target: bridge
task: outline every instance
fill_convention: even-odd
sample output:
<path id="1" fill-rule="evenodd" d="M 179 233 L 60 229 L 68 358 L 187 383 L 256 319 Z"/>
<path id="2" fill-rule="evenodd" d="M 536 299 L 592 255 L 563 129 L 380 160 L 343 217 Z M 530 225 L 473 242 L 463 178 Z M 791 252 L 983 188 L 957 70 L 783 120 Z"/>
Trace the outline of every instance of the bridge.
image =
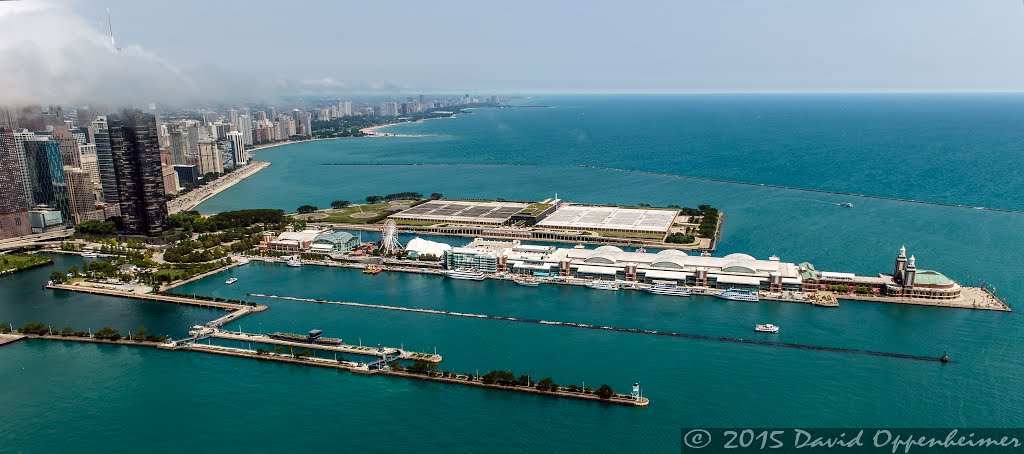
<path id="1" fill-rule="evenodd" d="M 0 250 L 10 250 L 33 246 L 45 245 L 51 243 L 58 242 L 64 239 L 69 238 L 75 233 L 75 229 L 63 229 L 53 231 L 34 234 L 11 238 L 0 240 Z"/>
<path id="2" fill-rule="evenodd" d="M 391 362 L 403 357 L 403 353 L 402 350 L 397 350 L 389 353 L 382 348 L 378 351 L 382 355 L 381 359 L 375 361 L 367 364 L 367 367 L 371 370 L 383 370 Z"/>

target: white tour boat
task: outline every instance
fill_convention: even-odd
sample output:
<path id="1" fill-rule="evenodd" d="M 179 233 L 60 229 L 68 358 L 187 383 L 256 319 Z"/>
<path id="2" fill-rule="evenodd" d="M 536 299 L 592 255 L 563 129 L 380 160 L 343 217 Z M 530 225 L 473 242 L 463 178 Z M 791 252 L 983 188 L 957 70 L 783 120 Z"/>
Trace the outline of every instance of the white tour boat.
<path id="1" fill-rule="evenodd" d="M 238 279 L 233 277 L 226 280 L 225 283 L 229 285 L 234 283 L 237 282 Z"/>
<path id="2" fill-rule="evenodd" d="M 300 267 L 302 266 L 302 262 L 295 258 L 291 258 L 286 262 L 288 267 Z"/>
<path id="3" fill-rule="evenodd" d="M 594 289 L 605 290 L 609 290 L 616 291 L 620 288 L 616 283 L 607 281 L 603 281 L 595 280 L 586 285 L 588 287 Z"/>
<path id="4" fill-rule="evenodd" d="M 686 297 L 690 296 L 690 291 L 688 288 L 681 286 L 665 284 L 659 284 L 641 289 L 645 292 L 653 294 L 675 296 Z"/>
<path id="5" fill-rule="evenodd" d="M 481 281 L 485 279 L 485 274 L 475 269 L 458 268 L 460 269 L 449 270 L 444 273 L 445 276 L 453 279 Z"/>
<path id="6" fill-rule="evenodd" d="M 237 262 L 238 266 L 241 266 L 246 265 L 250 263 L 250 260 L 242 258 L 242 259 L 237 260 L 239 261 Z"/>
<path id="7" fill-rule="evenodd" d="M 715 294 L 715 296 L 721 299 L 740 301 L 757 302 L 759 301 L 759 297 L 757 293 L 746 290 L 731 288 Z"/>
<path id="8" fill-rule="evenodd" d="M 780 328 L 778 326 L 771 324 L 757 324 L 755 327 L 755 331 L 759 332 L 770 333 L 778 333 Z"/>

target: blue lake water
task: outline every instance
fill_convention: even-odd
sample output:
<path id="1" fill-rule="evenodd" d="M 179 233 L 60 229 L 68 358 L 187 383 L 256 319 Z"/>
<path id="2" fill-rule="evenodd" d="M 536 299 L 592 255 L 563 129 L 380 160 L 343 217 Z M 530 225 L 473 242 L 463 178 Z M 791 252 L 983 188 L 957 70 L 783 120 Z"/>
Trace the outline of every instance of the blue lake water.
<path id="1" fill-rule="evenodd" d="M 182 287 L 179 291 L 263 302 L 272 307 L 228 327 L 234 329 L 302 332 L 314 327 L 347 341 L 440 352 L 444 369 L 471 372 L 502 368 L 568 383 L 607 384 L 622 392 L 638 380 L 653 403 L 647 408 L 618 407 L 195 354 L 26 340 L 0 349 L 0 400 L 20 410 L 1 413 L 0 440 L 0 450 L 54 451 L 79 446 L 142 446 L 155 451 L 182 450 L 209 442 L 244 450 L 335 449 L 342 443 L 370 451 L 420 450 L 534 451 L 556 446 L 559 451 L 678 451 L 680 426 L 1019 426 L 1024 420 L 1023 324 L 1018 314 L 849 302 L 836 309 L 767 302 L 752 304 L 551 286 L 528 288 L 500 282 L 458 282 L 431 276 L 385 273 L 371 277 L 352 270 L 306 266 L 299 269 L 255 262 Z M 714 205 L 727 213 L 720 253 L 743 252 L 762 258 L 775 254 L 787 261 L 811 261 L 820 269 L 866 273 L 886 272 L 903 243 L 923 267 L 936 269 L 966 284 L 985 279 L 1013 304 L 1024 297 L 1018 258 L 1024 256 L 1024 215 L 729 184 L 579 167 L 593 165 L 1010 209 L 1024 209 L 1021 191 L 1024 96 L 901 95 L 718 96 L 546 97 L 522 102 L 552 108 L 482 109 L 459 117 L 390 127 L 389 132 L 432 136 L 345 139 L 289 145 L 256 153 L 273 165 L 198 207 L 205 212 L 254 207 L 294 208 L 399 191 L 440 192 L 451 198 L 541 199 L 556 194 L 567 200 L 592 203 Z M 213 319 L 220 311 L 44 291 L 38 287 L 52 271 L 81 259 L 60 257 L 57 264 L 0 279 L 0 321 L 50 323 L 180 333 L 196 321 Z M 779 341 L 936 356 L 947 350 L 956 363 L 948 364 L 450 317 L 248 297 L 251 292 L 749 338 L 753 323 L 770 322 L 783 326 Z M 143 419 L 102 417 L 128 411 L 144 412 L 179 423 L 173 432 Z M 301 437 L 286 425 L 301 420 Z M 328 164 L 447 164 L 348 166 Z M 229 275 L 240 278 L 232 287 L 222 284 Z M 836 206 L 852 200 L 853 210 Z"/>

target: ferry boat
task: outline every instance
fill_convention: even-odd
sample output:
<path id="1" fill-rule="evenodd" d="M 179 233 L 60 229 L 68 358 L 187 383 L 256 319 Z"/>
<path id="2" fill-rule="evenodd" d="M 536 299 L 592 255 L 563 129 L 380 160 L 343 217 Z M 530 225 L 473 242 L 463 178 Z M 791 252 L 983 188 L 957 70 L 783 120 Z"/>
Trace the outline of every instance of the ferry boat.
<path id="1" fill-rule="evenodd" d="M 531 287 L 535 287 L 539 286 L 539 281 L 535 280 L 526 279 L 522 279 L 516 278 L 518 279 L 513 279 L 513 280 L 517 285 Z"/>
<path id="2" fill-rule="evenodd" d="M 771 324 L 758 324 L 754 327 L 756 332 L 772 333 L 778 333 L 780 328 L 778 326 Z"/>
<path id="3" fill-rule="evenodd" d="M 715 294 L 715 296 L 721 299 L 740 301 L 758 302 L 759 298 L 756 292 L 732 288 Z"/>
<path id="4" fill-rule="evenodd" d="M 444 272 L 445 276 L 453 279 L 468 280 L 481 281 L 485 279 L 485 274 L 477 270 L 462 268 L 459 269 L 451 270 Z"/>
<path id="5" fill-rule="evenodd" d="M 370 274 L 374 275 L 378 274 L 384 270 L 380 267 L 371 265 L 363 269 L 363 274 Z"/>
<path id="6" fill-rule="evenodd" d="M 665 284 L 658 284 L 642 289 L 645 292 L 653 294 L 686 297 L 690 296 L 690 291 L 688 288 L 680 286 Z"/>
<path id="7" fill-rule="evenodd" d="M 848 208 L 852 208 L 853 206 L 854 205 L 850 202 L 843 202 L 838 204 L 840 205 L 839 206 Z"/>
<path id="8" fill-rule="evenodd" d="M 617 291 L 619 288 L 617 284 L 613 282 L 595 280 L 586 285 L 588 287 L 594 289 L 604 290 L 608 290 Z"/>
<path id="9" fill-rule="evenodd" d="M 295 258 L 291 258 L 286 262 L 288 267 L 301 267 L 302 265 L 301 261 Z"/>
<path id="10" fill-rule="evenodd" d="M 234 277 L 233 277 L 226 280 L 225 283 L 229 285 L 234 283 L 237 282 L 238 279 Z"/>

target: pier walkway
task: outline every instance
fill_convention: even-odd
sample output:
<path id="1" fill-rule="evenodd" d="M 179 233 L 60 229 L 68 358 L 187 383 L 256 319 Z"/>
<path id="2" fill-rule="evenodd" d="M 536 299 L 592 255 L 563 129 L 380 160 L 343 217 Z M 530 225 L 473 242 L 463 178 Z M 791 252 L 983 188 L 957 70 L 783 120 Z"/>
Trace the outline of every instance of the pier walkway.
<path id="1" fill-rule="evenodd" d="M 374 347 L 343 344 L 336 345 L 284 340 L 273 338 L 266 335 L 241 332 L 236 332 L 214 329 L 210 336 L 214 338 L 246 342 L 269 344 L 308 349 L 313 349 L 343 353 L 373 356 L 385 355 L 389 362 L 396 359 L 415 360 L 420 360 L 435 363 L 441 362 L 443 356 L 435 354 L 407 351 L 399 348 L 389 347 L 374 348 Z"/>
<path id="2" fill-rule="evenodd" d="M 600 330 L 638 334 L 724 342 L 731 343 L 823 351 L 837 353 L 845 353 L 913 360 L 941 362 L 940 356 L 926 356 L 838 347 L 820 346 L 752 339 L 735 338 L 654 330 L 593 325 L 580 323 L 542 320 L 492 315 L 465 313 L 431 309 L 424 309 L 351 302 L 329 301 L 297 297 L 269 295 L 251 293 L 250 296 L 327 304 L 374 309 L 422 313 L 447 316 L 495 320 L 585 329 Z"/>
<path id="3" fill-rule="evenodd" d="M 19 341 L 25 338 L 27 336 L 20 334 L 0 334 L 0 346 L 2 346 Z"/>
<path id="4" fill-rule="evenodd" d="M 47 288 L 58 290 L 62 290 L 80 292 L 101 295 L 153 301 L 166 302 L 177 304 L 216 308 L 228 310 L 238 310 L 249 306 L 231 303 L 189 298 L 180 296 L 162 295 L 150 293 L 138 293 L 80 285 L 58 284 L 48 284 Z"/>

